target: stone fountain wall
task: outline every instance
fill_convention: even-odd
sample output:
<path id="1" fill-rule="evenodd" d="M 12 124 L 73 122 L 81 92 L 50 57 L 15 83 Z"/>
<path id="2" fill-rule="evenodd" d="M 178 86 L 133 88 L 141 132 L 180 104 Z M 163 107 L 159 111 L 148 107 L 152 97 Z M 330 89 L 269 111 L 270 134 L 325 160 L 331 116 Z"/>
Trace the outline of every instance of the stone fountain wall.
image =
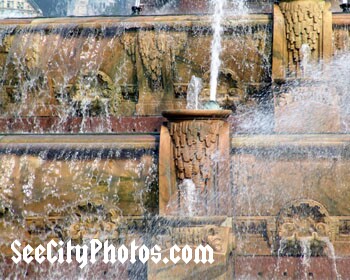
<path id="1" fill-rule="evenodd" d="M 206 16 L 179 16 L 172 17 L 112 18 L 13 20 L 1 22 L 1 58 L 0 131 L 5 134 L 0 139 L 1 203 L 2 252 L 8 256 L 12 255 L 9 245 L 15 237 L 34 246 L 52 239 L 72 240 L 77 243 L 93 237 L 128 244 L 133 238 L 141 242 L 150 227 L 144 226 L 151 220 L 146 218 L 159 212 L 157 175 L 158 167 L 159 133 L 163 119 L 160 115 L 164 109 L 185 108 L 187 87 L 193 74 L 204 79 L 204 99 L 208 97 L 210 57 L 209 53 L 211 37 L 210 18 Z M 244 103 L 254 107 L 259 103 L 255 95 L 270 84 L 271 36 L 271 15 L 255 15 L 243 24 L 234 18 L 228 20 L 224 41 L 224 53 L 225 64 L 220 74 L 219 102 L 230 109 Z M 219 226 L 226 221 L 226 217 L 205 221 L 210 227 L 203 227 L 203 222 L 190 226 L 195 234 L 200 234 L 216 243 L 217 231 L 225 246 L 216 247 L 216 256 L 232 269 L 232 264 L 227 257 L 232 250 L 232 228 Z M 12 261 L 5 257 L 0 268 L 3 275 L 12 275 L 13 271 L 34 277 L 36 268 L 32 272 L 5 264 Z M 221 262 L 212 266 L 213 275 L 220 275 Z M 127 264 L 121 268 L 126 279 L 132 266 Z M 242 53 L 242 46 L 234 43 L 240 37 L 247 52 Z M 244 68 L 237 59 L 236 55 L 246 62 Z M 199 273 L 206 273 L 205 266 L 201 266 Z M 44 274 L 45 265 L 38 270 Z"/>
<path id="2" fill-rule="evenodd" d="M 141 220 L 144 214 L 157 212 L 157 155 L 158 137 L 152 136 L 115 136 L 111 135 L 91 136 L 87 135 L 63 136 L 28 136 L 24 139 L 20 136 L 0 136 L 1 208 L 1 249 L 3 253 L 11 255 L 9 245 L 15 239 L 35 245 L 46 242 L 51 238 L 58 239 L 71 239 L 78 242 L 87 238 L 98 237 L 117 240 L 128 232 L 128 220 L 132 217 L 133 221 Z M 125 230 L 120 231 L 122 224 Z"/>
<path id="3" fill-rule="evenodd" d="M 44 237 L 83 239 L 107 234 L 107 238 L 122 240 L 135 233 L 139 238 L 146 230 L 139 221 L 149 213 L 158 213 L 158 192 L 162 193 L 164 186 L 157 185 L 159 134 L 161 124 L 164 120 L 160 115 L 162 110 L 184 108 L 188 84 L 193 74 L 204 79 L 204 100 L 208 93 L 211 31 L 209 16 L 150 17 L 15 20 L 1 21 L 0 73 L 2 77 L 0 99 L 0 133 L 20 133 L 0 137 L 0 169 L 1 225 L 4 243 L 3 252 L 9 252 L 8 243 L 19 235 L 36 243 Z M 233 198 L 234 221 L 224 217 L 193 222 L 184 225 L 189 235 L 176 228 L 175 235 L 180 239 L 202 234 L 207 237 L 209 231 L 222 237 L 223 248 L 216 251 L 225 267 L 227 275 L 232 275 L 232 230 L 237 238 L 235 254 L 235 276 L 273 275 L 280 239 L 298 236 L 329 238 L 334 246 L 341 272 L 345 276 L 349 244 L 348 174 L 349 166 L 348 144 L 350 140 L 346 135 L 306 135 L 301 126 L 276 129 L 273 118 L 270 133 L 288 133 L 293 135 L 252 135 L 250 129 L 241 125 L 242 120 L 252 116 L 244 115 L 231 117 L 232 131 L 249 135 L 234 134 L 231 141 L 232 187 L 227 195 Z M 276 67 L 276 61 L 281 62 L 280 54 L 274 51 L 279 43 L 287 44 L 285 36 L 272 40 L 273 24 L 285 19 L 282 11 L 276 19 L 269 15 L 251 15 L 242 21 L 230 16 L 225 22 L 222 59 L 223 63 L 219 79 L 218 101 L 223 106 L 238 112 L 253 111 L 263 105 L 274 107 L 273 90 L 278 83 L 287 78 L 288 67 L 298 67 L 298 63 L 284 63 L 291 53 L 282 59 L 284 70 Z M 328 51 L 318 49 L 315 60 L 349 51 L 349 16 L 334 15 L 332 20 L 328 11 L 322 10 L 328 19 L 325 34 L 334 40 L 327 45 Z M 27 133 L 110 133 L 111 135 L 84 135 L 73 136 L 53 135 L 21 136 Z M 323 125 L 312 132 L 342 133 L 341 126 L 326 131 Z M 214 276 L 219 277 L 220 264 L 211 268 Z M 149 275 L 157 275 L 158 267 L 150 267 Z M 282 259 L 278 273 L 284 274 Z M 308 209 L 309 216 L 302 216 L 303 209 Z M 208 275 L 206 270 L 199 269 L 200 275 Z M 298 218 L 299 223 L 293 223 L 292 214 Z M 286 270 L 299 265 L 286 265 Z M 252 255 L 261 257 L 256 259 L 248 259 Z M 225 216 L 225 210 L 221 209 L 219 214 Z M 215 229 L 204 227 L 205 222 Z M 260 269 L 258 262 L 267 265 Z M 228 209 L 226 216 L 230 216 L 232 209 Z"/>
<path id="4" fill-rule="evenodd" d="M 278 221 L 279 216 L 284 208 L 288 205 L 297 207 L 300 203 L 315 207 L 322 213 L 326 230 L 318 231 L 320 235 L 328 237 L 333 243 L 337 256 L 349 256 L 349 247 L 350 238 L 347 226 L 349 213 L 348 204 L 349 195 L 348 174 L 349 163 L 348 152 L 349 137 L 345 135 L 330 135 L 325 137 L 317 135 L 290 135 L 276 136 L 233 137 L 233 144 L 234 154 L 232 160 L 236 193 L 234 206 L 237 217 L 237 230 L 247 238 L 242 240 L 241 247 L 238 251 L 242 254 L 253 254 L 269 255 L 274 253 L 271 248 L 275 240 L 283 231 Z M 314 225 L 307 225 L 311 230 L 304 234 L 312 236 L 312 232 L 317 232 L 317 221 L 313 221 Z M 302 234 L 303 226 L 299 225 L 289 232 L 289 234 Z M 246 219 L 247 212 L 250 218 Z M 260 253 L 256 252 L 259 247 Z"/>
<path id="5" fill-rule="evenodd" d="M 85 113 L 92 117 L 96 117 L 108 115 L 113 118 L 131 116 L 159 115 L 165 109 L 184 108 L 187 86 L 193 74 L 203 79 L 205 84 L 204 99 L 208 94 L 208 86 L 210 62 L 210 46 L 211 38 L 209 17 L 188 16 L 164 17 L 121 18 L 62 19 L 0 22 L 2 38 L 0 59 L 2 66 L 1 73 L 3 77 L 1 97 L 1 116 L 10 119 L 14 117 L 14 107 L 17 113 L 30 123 L 31 117 L 44 118 L 51 117 L 51 124 L 41 125 L 43 131 L 57 130 L 53 120 L 67 113 L 68 107 L 74 104 L 74 113 L 70 112 L 69 117 L 79 117 Z M 270 82 L 271 38 L 271 17 L 255 15 L 242 24 L 233 18 L 227 21 L 228 30 L 225 35 L 223 45 L 223 59 L 225 63 L 221 72 L 219 96 L 220 102 L 228 107 L 247 101 Z M 13 129 L 7 121 L 0 130 L 10 132 L 21 128 Z M 69 131 L 68 124 L 63 124 L 61 130 Z M 238 37 L 242 44 L 235 44 Z M 22 130 L 29 129 L 24 126 Z"/>
<path id="6" fill-rule="evenodd" d="M 272 72 L 274 100 L 274 134 L 234 136 L 232 142 L 232 154 L 234 193 L 234 208 L 237 216 L 234 225 L 237 239 L 236 248 L 237 257 L 236 276 L 242 277 L 283 278 L 297 279 L 310 277 L 335 279 L 340 276 L 348 278 L 349 247 L 348 214 L 348 136 L 340 133 L 347 133 L 347 113 L 343 110 L 348 88 L 336 79 L 341 70 L 336 67 L 327 72 L 327 66 L 333 54 L 340 55 L 348 53 L 349 27 L 349 16 L 342 14 L 331 14 L 326 2 L 318 1 L 280 1 L 274 8 L 274 36 Z M 311 255 L 307 256 L 302 251 L 306 243 L 309 247 Z M 326 62 L 322 69 L 314 67 Z M 307 50 L 303 49 L 303 44 L 307 44 Z"/>
<path id="7" fill-rule="evenodd" d="M 333 15 L 333 51 L 334 54 L 345 53 L 349 52 L 350 48 L 350 20 L 348 15 L 346 14 L 337 14 Z"/>

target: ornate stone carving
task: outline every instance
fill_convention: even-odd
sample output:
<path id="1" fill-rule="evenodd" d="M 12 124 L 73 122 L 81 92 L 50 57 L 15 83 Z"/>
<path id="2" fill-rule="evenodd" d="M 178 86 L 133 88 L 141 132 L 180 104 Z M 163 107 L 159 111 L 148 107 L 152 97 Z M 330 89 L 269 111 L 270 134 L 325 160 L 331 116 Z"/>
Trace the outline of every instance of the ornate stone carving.
<path id="1" fill-rule="evenodd" d="M 25 220 L 25 228 L 27 232 L 30 236 L 32 240 L 44 235 L 46 236 L 47 240 L 52 239 L 65 239 L 64 228 L 64 217 L 57 215 L 50 215 L 47 217 L 27 217 Z"/>
<path id="2" fill-rule="evenodd" d="M 211 264 L 207 263 L 203 264 L 205 275 L 212 279 L 219 279 L 217 275 L 221 275 L 220 279 L 232 279 L 230 267 L 231 260 L 230 255 L 235 247 L 235 242 L 231 226 L 232 220 L 224 217 L 210 217 L 196 217 L 190 218 L 178 217 L 161 218 L 157 224 L 157 228 L 153 232 L 152 244 L 156 244 L 162 248 L 162 256 L 169 256 L 170 248 L 176 244 L 181 249 L 186 246 L 194 251 L 200 245 L 204 246 L 209 245 L 213 250 L 213 257 L 215 261 Z M 149 279 L 166 279 L 170 278 L 183 279 L 193 279 L 193 272 L 197 270 L 202 271 L 201 264 L 197 264 L 192 262 L 186 264 L 180 260 L 176 265 L 165 262 L 157 265 L 153 263 L 149 262 L 148 269 L 148 273 Z"/>
<path id="3" fill-rule="evenodd" d="M 66 233 L 68 238 L 74 240 L 92 239 L 95 238 L 102 240 L 106 239 L 117 240 L 119 237 L 119 228 L 122 222 L 120 221 L 122 220 L 119 214 L 113 209 L 106 211 L 101 204 L 101 206 L 88 203 L 88 204 L 80 206 L 78 208 L 74 215 L 72 216 L 66 229 Z"/>
<path id="4" fill-rule="evenodd" d="M 334 23 L 333 28 L 333 29 L 334 51 L 335 55 L 344 53 L 350 51 L 350 29 L 346 27 L 348 26 L 343 24 L 335 25 Z"/>
<path id="5" fill-rule="evenodd" d="M 267 221 L 265 220 L 238 220 L 235 224 L 235 231 L 240 234 L 253 234 L 257 235 L 266 236 L 267 234 Z"/>
<path id="6" fill-rule="evenodd" d="M 122 219 L 115 209 L 107 210 L 102 206 L 88 203 L 59 213 L 53 213 L 45 217 L 37 217 L 33 216 L 25 218 L 25 229 L 29 239 L 26 241 L 36 242 L 37 239 L 44 235 L 49 239 L 74 240 L 75 242 L 79 242 L 83 240 L 96 238 L 102 240 L 118 240 L 124 233 L 124 227 L 128 228 L 127 220 Z"/>
<path id="7" fill-rule="evenodd" d="M 192 179 L 196 186 L 204 190 L 206 185 L 207 186 L 211 184 L 214 168 L 213 164 L 215 165 L 214 157 L 216 156 L 215 152 L 218 146 L 218 139 L 220 130 L 224 123 L 216 120 L 202 120 L 200 121 L 187 121 L 170 123 L 170 132 L 173 142 L 174 156 L 177 173 L 177 178 L 181 180 L 186 179 Z"/>
<path id="8" fill-rule="evenodd" d="M 225 205 L 229 204 L 227 196 L 223 197 L 226 189 L 228 191 L 229 186 L 227 185 L 229 172 L 225 172 L 226 167 L 225 158 L 229 161 L 228 156 L 229 151 L 228 132 L 229 132 L 226 120 L 231 111 L 225 110 L 185 110 L 181 111 L 171 111 L 163 112 L 163 115 L 169 119 L 167 132 L 163 129 L 161 135 L 164 140 L 161 144 L 160 157 L 169 156 L 170 166 L 163 166 L 171 169 L 166 171 L 160 166 L 160 186 L 166 188 L 166 185 L 171 184 L 168 188 L 175 191 L 169 195 L 174 197 L 172 198 L 168 197 L 175 205 L 168 205 L 170 211 L 177 209 L 186 211 L 183 207 L 188 209 L 187 215 L 193 215 L 189 208 L 195 209 L 196 214 L 202 215 L 219 211 L 219 204 Z M 185 179 L 191 180 L 194 187 L 193 194 L 188 193 L 190 187 L 185 184 Z M 163 172 L 167 174 L 171 172 L 171 176 L 167 175 L 167 179 L 162 176 Z M 164 163 L 168 162 L 168 159 L 161 159 Z M 178 201 L 181 205 L 177 205 Z M 193 197 L 192 202 L 190 197 Z M 174 174 L 172 171 L 174 167 Z"/>
<path id="9" fill-rule="evenodd" d="M 106 114 L 117 115 L 120 109 L 121 95 L 118 91 L 114 84 L 112 80 L 107 74 L 102 71 L 98 71 L 97 73 L 81 73 L 76 82 L 73 88 L 72 93 L 72 99 L 76 106 L 79 111 L 83 111 L 86 110 L 90 111 L 91 115 L 100 115 Z"/>
<path id="10" fill-rule="evenodd" d="M 131 58 L 135 64 L 136 75 L 135 80 L 138 87 L 139 101 L 136 107 L 137 114 L 142 115 L 151 115 L 156 113 L 163 109 L 171 109 L 184 106 L 181 101 L 179 105 L 174 102 L 175 98 L 174 82 L 177 74 L 175 61 L 180 52 L 184 50 L 186 43 L 187 33 L 183 32 L 174 32 L 170 33 L 162 30 L 156 31 L 140 31 L 136 33 L 125 33 L 120 39 L 127 53 Z"/>
<path id="11" fill-rule="evenodd" d="M 133 61 L 135 62 L 136 60 L 136 34 L 134 33 L 124 33 L 120 38 L 120 42 L 121 42 L 128 55 L 131 56 Z"/>
<path id="12" fill-rule="evenodd" d="M 340 221 L 339 226 L 339 234 L 342 235 L 350 236 L 350 220 L 346 219 L 348 220 L 344 220 Z"/>
<path id="13" fill-rule="evenodd" d="M 72 240 L 89 239 L 97 238 L 102 240 L 106 238 L 111 239 L 118 239 L 119 235 L 117 229 L 118 231 L 118 221 L 98 221 L 97 217 L 89 218 L 85 220 L 74 223 L 69 227 L 69 235 Z"/>
<path id="14" fill-rule="evenodd" d="M 291 203 L 282 209 L 277 217 L 277 243 L 274 248 L 278 249 L 278 254 L 293 256 L 305 254 L 305 250 L 309 251 L 309 254 L 313 256 L 319 256 L 327 254 L 328 244 L 334 241 L 336 233 L 335 231 L 336 227 L 324 206 L 317 202 L 312 200 L 299 200 Z"/>
<path id="15" fill-rule="evenodd" d="M 164 63 L 169 63 L 172 65 L 175 61 L 175 56 L 179 54 L 184 48 L 186 41 L 186 33 L 180 33 L 170 34 L 165 31 L 154 32 L 150 31 L 139 31 L 136 36 L 135 34 L 126 33 L 120 38 L 128 54 L 136 61 L 136 55 L 139 54 L 147 76 L 154 81 L 158 81 L 164 72 Z"/>
<path id="16" fill-rule="evenodd" d="M 7 32 L 1 31 L 5 33 L 1 36 L 0 41 L 0 54 L 8 54 L 10 50 L 11 46 L 13 42 L 14 36 L 11 36 L 11 33 L 15 30 L 11 28 L 8 30 L 5 31 Z"/>
<path id="17" fill-rule="evenodd" d="M 275 6 L 274 19 L 274 47 L 273 76 L 274 79 L 284 79 L 286 75 L 294 75 L 299 76 L 302 74 L 301 63 L 304 55 L 308 55 L 302 50 L 303 46 L 310 51 L 311 59 L 316 62 L 322 59 L 326 60 L 332 56 L 332 24 L 330 8 L 330 3 L 320 0 L 285 0 Z"/>
<path id="18" fill-rule="evenodd" d="M 233 250 L 233 238 L 231 229 L 227 227 L 223 227 L 211 225 L 207 225 L 200 227 L 190 227 L 168 228 L 165 235 L 161 235 L 157 236 L 154 240 L 156 244 L 161 244 L 162 249 L 168 249 L 175 244 L 179 246 L 183 246 L 188 245 L 192 247 L 196 247 L 202 244 L 204 246 L 207 244 L 211 246 L 215 252 L 224 254 L 228 253 L 229 249 Z"/>
<path id="19" fill-rule="evenodd" d="M 289 63 L 297 67 L 302 57 L 301 49 L 303 44 L 307 44 L 310 48 L 311 52 L 316 58 L 319 56 L 320 48 L 320 43 L 322 28 L 323 12 L 325 8 L 325 2 L 321 1 L 291 1 L 287 2 L 281 2 L 280 7 L 285 19 L 286 31 L 287 47 L 290 54 Z"/>
<path id="20" fill-rule="evenodd" d="M 315 201 L 309 200 L 301 200 L 292 203 L 281 210 L 278 216 L 277 221 L 278 235 L 281 239 L 290 240 L 299 240 L 303 238 L 312 238 L 316 239 L 321 238 L 328 238 L 332 239 L 333 234 L 330 229 L 330 220 L 329 215 L 327 211 L 322 205 Z"/>
<path id="21" fill-rule="evenodd" d="M 231 69 L 225 68 L 221 68 L 219 72 L 217 94 L 217 101 L 222 108 L 233 109 L 242 104 L 247 105 L 247 94 L 240 77 Z M 207 71 L 203 76 L 203 80 L 206 85 L 200 95 L 200 99 L 202 104 L 210 100 L 210 71 Z"/>
<path id="22" fill-rule="evenodd" d="M 165 31 L 161 31 L 156 33 L 152 32 L 138 32 L 138 41 L 139 49 L 142 61 L 147 73 L 153 81 L 158 80 L 162 73 L 163 63 L 170 63 L 172 67 L 175 61 L 175 56 L 179 54 L 179 52 L 183 50 L 186 40 L 186 33 L 180 33 L 169 35 L 169 33 Z"/>

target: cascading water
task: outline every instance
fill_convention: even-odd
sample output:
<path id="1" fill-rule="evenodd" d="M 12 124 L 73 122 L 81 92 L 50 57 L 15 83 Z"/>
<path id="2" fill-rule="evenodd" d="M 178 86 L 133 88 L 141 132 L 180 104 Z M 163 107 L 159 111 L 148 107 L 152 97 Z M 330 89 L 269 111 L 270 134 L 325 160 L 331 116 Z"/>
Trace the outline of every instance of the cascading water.
<path id="1" fill-rule="evenodd" d="M 309 62 L 310 58 L 310 49 L 306 44 L 303 48 L 303 56 L 301 62 L 301 71 L 304 78 L 294 82 L 288 83 L 280 88 L 280 92 L 277 92 L 277 98 L 281 92 L 282 96 L 279 100 L 282 110 L 276 110 L 277 122 L 277 130 L 292 131 L 297 131 L 299 126 L 305 133 L 316 132 L 325 129 L 329 132 L 348 132 L 348 121 L 349 111 L 346 104 L 349 99 L 349 81 L 346 77 L 349 67 L 344 61 L 348 59 L 349 55 L 345 53 L 334 58 L 332 62 L 316 64 Z M 283 106 L 285 101 L 288 103 L 288 95 L 284 97 L 284 93 L 297 98 L 296 102 L 300 105 L 286 110 Z M 316 110 L 323 112 L 321 117 L 316 115 Z"/>
<path id="2" fill-rule="evenodd" d="M 338 271 L 337 264 L 337 257 L 335 253 L 334 245 L 332 243 L 329 239 L 330 238 L 324 238 L 320 239 L 326 244 L 326 249 L 328 250 L 327 255 L 327 257 L 331 259 L 332 261 L 333 268 L 336 280 L 342 280 L 342 277 Z"/>
<path id="3" fill-rule="evenodd" d="M 105 27 L 101 30 L 93 29 L 81 29 L 74 25 L 56 28 L 47 27 L 44 25 L 33 28 L 24 28 L 17 31 L 12 44 L 8 51 L 8 56 L 2 71 L 1 85 L 4 90 L 1 104 L 2 116 L 13 120 L 16 125 L 24 130 L 29 130 L 36 133 L 86 132 L 91 129 L 90 121 L 92 117 L 100 119 L 100 125 L 94 128 L 95 132 L 111 132 L 110 116 L 116 117 L 118 110 L 117 100 L 118 96 L 113 93 L 120 91 L 120 87 L 115 84 L 110 77 L 100 70 L 105 52 L 113 49 L 122 31 L 117 31 L 106 45 L 101 43 L 100 37 L 106 38 L 108 31 Z M 43 127 L 42 123 L 45 118 L 52 118 L 51 126 Z M 45 56 L 40 50 L 40 43 L 49 45 Z M 116 82 L 123 78 L 123 74 L 116 71 Z M 68 128 L 71 119 L 75 119 L 75 127 Z M 4 36 L 12 32 L 8 29 L 1 30 Z M 7 42 L 3 40 L 2 47 L 7 49 Z M 80 60 L 71 60 L 78 55 Z M 17 110 L 11 110 L 10 106 L 15 106 Z M 77 39 L 81 44 L 76 45 Z"/>
<path id="4" fill-rule="evenodd" d="M 309 239 L 300 238 L 301 254 L 301 256 L 302 262 L 301 262 L 303 270 L 304 270 L 304 276 L 306 280 L 308 276 L 308 270 L 310 266 L 310 261 L 312 252 L 311 249 L 311 243 Z"/>

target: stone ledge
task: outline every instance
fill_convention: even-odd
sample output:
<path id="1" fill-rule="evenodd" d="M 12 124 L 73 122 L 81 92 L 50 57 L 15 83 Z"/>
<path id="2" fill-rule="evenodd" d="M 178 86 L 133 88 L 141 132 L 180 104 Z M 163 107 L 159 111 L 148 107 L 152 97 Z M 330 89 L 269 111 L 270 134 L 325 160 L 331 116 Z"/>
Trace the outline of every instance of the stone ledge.
<path id="1" fill-rule="evenodd" d="M 146 27 L 158 25 L 177 26 L 191 26 L 195 23 L 202 26 L 211 26 L 211 15 L 169 15 L 167 16 L 140 16 L 134 17 L 130 16 L 102 17 L 73 17 L 51 18 L 21 19 L 8 19 L 0 20 L 0 25 L 12 25 L 16 24 L 21 25 L 36 25 L 36 26 L 45 24 L 47 29 L 54 28 L 56 25 L 69 24 L 71 28 L 74 23 L 78 27 L 91 27 L 98 28 L 98 25 L 104 26 L 121 26 L 125 28 L 142 27 Z M 227 16 L 227 22 L 235 21 L 235 23 L 239 22 L 250 23 L 266 23 L 272 20 L 272 14 L 250 14 L 247 16 Z"/>
<path id="2" fill-rule="evenodd" d="M 59 157 L 70 155 L 72 151 L 82 151 L 84 156 L 92 157 L 100 155 L 102 157 L 107 156 L 111 150 L 117 150 L 121 152 L 117 155 L 122 158 L 127 156 L 130 151 L 138 151 L 139 156 L 153 152 L 158 149 L 159 135 L 155 134 L 141 135 L 93 135 L 86 134 L 82 135 L 6 135 L 0 136 L 0 154 L 15 154 L 19 155 L 24 154 L 39 154 L 45 151 L 49 151 Z"/>
<path id="3" fill-rule="evenodd" d="M 333 13 L 333 22 L 332 20 L 333 25 L 350 25 L 350 14 L 348 13 Z"/>
<path id="4" fill-rule="evenodd" d="M 234 136 L 231 141 L 232 147 L 237 148 L 271 148 L 291 146 L 302 148 L 309 147 L 333 147 L 344 148 L 350 145 L 350 134 L 284 134 L 273 134 L 271 135 L 250 135 Z"/>

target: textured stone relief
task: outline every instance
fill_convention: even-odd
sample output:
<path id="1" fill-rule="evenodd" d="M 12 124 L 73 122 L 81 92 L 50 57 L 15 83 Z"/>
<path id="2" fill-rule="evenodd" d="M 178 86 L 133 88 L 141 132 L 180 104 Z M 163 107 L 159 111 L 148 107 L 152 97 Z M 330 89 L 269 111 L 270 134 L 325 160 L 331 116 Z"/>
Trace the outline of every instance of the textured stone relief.
<path id="1" fill-rule="evenodd" d="M 320 55 L 320 42 L 322 34 L 323 16 L 323 12 L 325 8 L 325 2 L 321 1 L 291 1 L 287 2 L 280 2 L 280 7 L 285 19 L 286 31 L 287 47 L 290 54 L 289 63 L 297 67 L 303 55 L 301 49 L 303 44 L 307 44 L 310 48 L 313 55 L 317 59 Z"/>
<path id="2" fill-rule="evenodd" d="M 234 244 L 233 239 L 232 232 L 230 228 L 211 225 L 207 225 L 200 227 L 170 227 L 166 230 L 164 234 L 156 236 L 154 240 L 155 244 L 161 244 L 161 248 L 167 249 L 171 248 L 175 244 L 181 247 L 187 245 L 194 247 L 201 245 L 205 246 L 207 244 L 213 248 L 214 252 L 223 254 L 227 254 L 229 250 L 233 248 Z"/>
<path id="3" fill-rule="evenodd" d="M 214 262 L 204 264 L 191 262 L 187 263 L 180 261 L 175 265 L 169 262 L 161 262 L 157 264 L 150 262 L 148 264 L 148 273 L 149 279 L 167 279 L 171 278 L 178 279 L 192 279 L 195 271 L 205 271 L 205 277 L 212 279 L 232 279 L 232 272 L 230 266 L 232 262 L 231 258 L 231 254 L 235 247 L 235 242 L 231 227 L 222 225 L 213 221 L 212 217 L 207 217 L 200 222 L 200 226 L 194 219 L 181 217 L 177 218 L 173 217 L 170 221 L 166 221 L 166 224 L 158 226 L 155 234 L 152 239 L 152 243 L 159 245 L 162 249 L 162 255 L 167 256 L 171 253 L 170 248 L 176 244 L 181 249 L 186 248 L 192 251 L 192 255 L 195 255 L 195 250 L 199 245 L 204 246 L 209 245 L 213 250 L 213 256 Z M 168 222 L 176 224 L 167 225 Z M 182 222 L 186 224 L 181 226 Z M 214 220 L 218 218 L 217 216 Z"/>
<path id="4" fill-rule="evenodd" d="M 339 229 L 339 234 L 342 235 L 346 235 L 350 236 L 350 220 L 343 220 L 340 222 Z"/>
<path id="5" fill-rule="evenodd" d="M 278 235 L 280 239 L 291 240 L 299 240 L 303 238 L 307 238 L 320 239 L 327 237 L 331 239 L 333 235 L 331 231 L 330 224 L 330 220 L 329 215 L 325 209 L 322 205 L 314 201 L 310 200 L 302 200 L 304 201 L 295 202 L 281 210 L 279 214 L 277 219 Z"/>
<path id="6" fill-rule="evenodd" d="M 31 28 L 15 26 L 1 33 L 0 57 L 4 77 L 1 104 L 3 111 L 12 116 L 15 107 L 21 109 L 18 115 L 25 117 L 35 116 L 56 118 L 69 113 L 69 117 L 80 117 L 83 111 L 88 116 L 102 116 L 106 114 L 105 104 L 108 100 L 108 112 L 110 116 L 159 115 L 163 109 L 183 109 L 186 105 L 187 86 L 193 74 L 206 80 L 210 66 L 207 51 L 210 47 L 211 36 L 207 24 L 198 26 L 195 22 L 193 27 L 184 26 L 176 17 L 163 19 L 159 25 L 142 22 L 133 23 L 135 27 L 128 28 L 112 22 L 106 29 L 97 27 L 89 33 L 90 27 L 80 26 L 70 30 L 63 24 L 53 28 L 44 29 L 37 27 L 34 32 Z M 266 19 L 261 26 L 253 20 L 253 24 L 246 27 L 250 33 L 243 38 L 247 52 L 242 53 L 241 46 L 236 46 L 234 42 L 239 35 L 229 30 L 223 42 L 223 60 L 225 61 L 219 78 L 218 101 L 225 108 L 232 108 L 250 98 L 250 92 L 257 92 L 268 78 L 270 58 L 270 53 L 266 42 L 270 42 L 270 31 Z M 88 80 L 93 83 L 91 89 L 85 86 Z M 241 60 L 247 61 L 242 69 Z M 203 99 L 207 98 L 207 92 L 203 92 Z M 76 107 L 69 107 L 72 100 Z M 100 94 L 92 93 L 99 90 Z"/>
<path id="7" fill-rule="evenodd" d="M 350 50 L 350 29 L 348 25 L 344 25 L 346 26 L 333 26 L 333 50 L 334 54 L 339 54 L 347 52 Z"/>
<path id="8" fill-rule="evenodd" d="M 139 32 L 137 40 L 139 46 L 139 50 L 143 65 L 145 67 L 147 75 L 154 81 L 158 81 L 162 74 L 163 63 L 170 63 L 169 67 L 174 65 L 175 60 L 175 56 L 179 54 L 179 52 L 183 50 L 186 42 L 186 33 L 169 34 L 168 32 L 163 31 L 155 33 L 153 32 Z"/>
<path id="9" fill-rule="evenodd" d="M 137 32 L 131 33 L 125 33 L 119 38 L 126 51 L 133 61 L 135 70 L 134 85 L 137 85 L 138 97 L 138 103 L 136 106 L 136 113 L 139 115 L 154 115 L 165 109 L 180 108 L 184 106 L 183 101 L 180 100 L 178 104 L 174 102 L 178 96 L 176 92 L 174 83 L 178 74 L 176 70 L 176 56 L 180 54 L 184 49 L 186 44 L 187 36 L 187 32 L 169 32 L 164 30 L 154 31 L 140 30 Z"/>
<path id="10" fill-rule="evenodd" d="M 309 63 L 313 62 L 317 62 L 330 59 L 332 52 L 332 15 L 330 11 L 330 3 L 320 0 L 296 0 L 286 1 L 281 2 L 275 6 L 274 13 L 274 36 L 273 55 L 274 59 L 273 64 L 273 78 L 277 80 L 295 76 L 300 77 L 304 75 L 301 62 L 304 60 Z"/>
<path id="11" fill-rule="evenodd" d="M 227 194 L 230 188 L 229 184 L 230 166 L 226 160 L 229 160 L 229 127 L 226 120 L 232 112 L 228 110 L 173 110 L 163 112 L 163 115 L 169 119 L 167 127 L 163 126 L 161 130 L 160 157 L 159 177 L 160 195 L 159 203 L 161 213 L 167 215 L 177 215 L 181 213 L 192 216 L 193 215 L 203 216 L 204 215 L 228 215 L 232 199 Z"/>
<path id="12" fill-rule="evenodd" d="M 177 177 L 179 180 L 188 179 L 192 179 L 197 187 L 204 191 L 205 187 L 211 185 L 213 169 L 213 158 L 217 149 L 219 133 L 223 125 L 223 123 L 219 121 L 204 120 L 202 121 L 192 121 L 174 122 L 170 123 L 170 132 L 173 142 L 174 155 Z"/>
<path id="13" fill-rule="evenodd" d="M 117 115 L 120 109 L 120 105 L 122 100 L 120 89 L 118 90 L 111 78 L 107 74 L 102 71 L 98 71 L 97 73 L 81 73 L 78 78 L 76 83 L 71 91 L 72 99 L 76 106 L 77 110 L 81 111 L 88 110 L 90 113 L 90 115 L 105 115 L 109 114 L 113 115 Z"/>
<path id="14" fill-rule="evenodd" d="M 242 104 L 247 104 L 247 94 L 246 89 L 243 82 L 235 72 L 231 69 L 225 68 L 221 68 L 219 72 L 218 82 L 217 97 L 217 101 L 221 107 L 229 109 L 233 109 L 238 106 Z M 200 99 L 203 105 L 210 100 L 210 90 L 209 86 L 210 82 L 210 70 L 203 75 L 203 79 L 206 85 L 206 86 L 202 91 L 200 95 Z"/>
<path id="15" fill-rule="evenodd" d="M 179 54 L 184 49 L 186 42 L 187 34 L 183 32 L 171 33 L 164 31 L 152 32 L 154 31 L 140 31 L 136 33 L 126 33 L 122 35 L 120 39 L 127 53 L 132 57 L 133 61 L 137 63 L 139 58 L 142 65 L 137 65 L 137 72 L 144 72 L 145 78 L 149 79 L 149 85 L 150 90 L 164 90 L 164 87 L 168 86 L 167 83 L 173 83 L 175 56 Z M 142 75 L 138 75 L 138 77 L 142 77 Z"/>
<path id="16" fill-rule="evenodd" d="M 75 240 L 94 239 L 92 238 L 103 240 L 107 239 L 112 240 L 118 240 L 119 236 L 119 228 L 122 223 L 122 219 L 120 215 L 116 211 L 112 209 L 106 212 L 102 206 L 95 206 L 88 204 L 84 206 L 80 206 L 78 211 L 75 211 L 74 216 L 76 217 L 72 217 L 72 221 L 66 230 L 66 234 L 70 239 Z"/>

